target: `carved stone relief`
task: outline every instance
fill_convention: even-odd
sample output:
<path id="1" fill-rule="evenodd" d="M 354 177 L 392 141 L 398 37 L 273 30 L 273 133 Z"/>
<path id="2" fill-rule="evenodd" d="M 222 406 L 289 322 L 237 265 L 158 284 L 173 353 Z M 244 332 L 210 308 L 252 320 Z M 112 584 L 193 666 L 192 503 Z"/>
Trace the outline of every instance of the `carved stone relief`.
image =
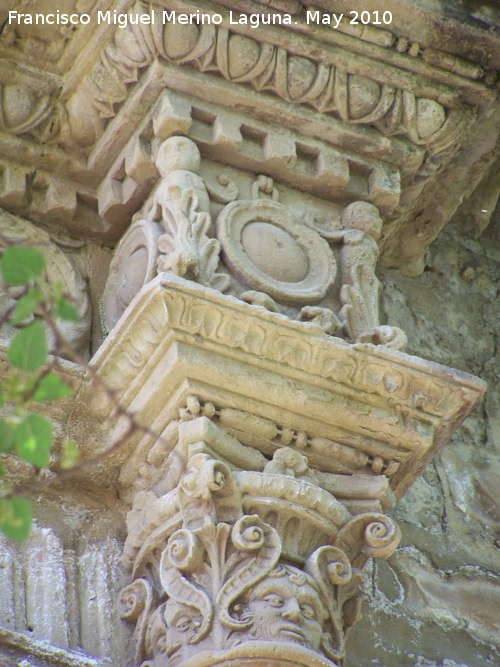
<path id="1" fill-rule="evenodd" d="M 261 175 L 254 180 L 250 188 L 251 198 L 239 198 L 237 185 L 221 172 L 218 179 L 224 184 L 223 191 L 200 176 L 201 159 L 198 146 L 188 137 L 172 136 L 158 146 L 156 161 L 161 179 L 141 210 L 135 216 L 136 220 L 123 238 L 114 256 L 103 299 L 108 331 L 112 328 L 136 293 L 159 272 L 165 271 L 235 295 L 247 302 L 305 321 L 316 322 L 326 333 L 344 336 L 348 341 L 387 345 L 396 349 L 405 349 L 406 337 L 402 331 L 380 325 L 378 305 L 380 286 L 375 274 L 382 221 L 375 206 L 365 202 L 355 202 L 346 207 L 340 219 L 327 229 L 316 225 L 314 212 L 304 213 L 302 221 L 297 220 L 291 208 L 279 202 L 279 191 L 271 178 Z M 223 204 L 214 222 L 212 212 L 215 204 Z M 337 282 L 337 261 L 340 268 Z"/>
<path id="2" fill-rule="evenodd" d="M 248 286 L 266 294 L 280 302 L 296 304 L 316 302 L 324 296 L 328 288 L 335 281 L 336 265 L 332 253 L 328 246 L 315 232 L 296 222 L 288 210 L 277 201 L 278 195 L 277 189 L 273 187 L 272 179 L 261 178 L 269 183 L 273 200 L 236 201 L 226 206 L 217 218 L 217 232 L 227 265 Z M 261 184 L 257 181 L 256 192 Z"/>
<path id="3" fill-rule="evenodd" d="M 173 424 L 190 393 L 196 395 L 201 403 L 214 403 L 206 413 L 237 438 L 269 456 L 282 444 L 296 443 L 317 467 L 335 473 L 375 472 L 388 474 L 397 496 L 407 489 L 417 468 L 421 469 L 484 391 L 484 385 L 473 378 L 456 377 L 451 370 L 411 357 L 385 346 L 360 343 L 351 345 L 334 336 L 327 336 L 317 323 L 298 321 L 164 272 L 140 290 L 109 335 L 93 360 L 103 379 L 140 420 L 141 414 L 155 432 L 166 434 L 153 452 L 151 434 L 133 438 L 120 450 L 121 478 L 130 491 L 148 487 L 162 473 L 162 452 L 167 453 L 173 445 Z M 97 434 L 93 452 L 108 449 L 116 435 Z M 99 423 L 111 408 L 104 397 L 99 412 Z M 153 392 L 148 387 L 149 373 L 154 375 Z"/>
<path id="4" fill-rule="evenodd" d="M 98 665 L 97 661 L 68 654 L 80 645 L 95 656 L 123 656 L 128 628 L 135 628 L 135 656 L 126 660 L 145 667 L 278 667 L 339 667 L 345 663 L 345 635 L 359 618 L 363 569 L 368 558 L 390 556 L 400 533 L 386 513 L 448 439 L 486 388 L 477 379 L 402 353 L 407 337 L 398 327 L 380 324 L 377 266 L 381 254 L 396 264 L 419 258 L 463 191 L 443 211 L 435 203 L 442 172 L 456 159 L 447 179 L 460 172 L 464 154 L 478 173 L 487 167 L 495 138 L 474 142 L 494 126 L 495 77 L 477 64 L 389 31 L 370 25 L 355 29 L 343 20 L 336 30 L 319 26 L 266 27 L 262 32 L 228 25 L 228 11 L 286 11 L 302 19 L 310 0 L 206 0 L 203 6 L 224 16 L 222 25 L 163 25 L 161 10 L 196 10 L 192 0 L 162 0 L 161 5 L 126 2 L 128 11 L 156 13 L 155 25 L 48 31 L 49 39 L 39 39 L 26 28 L 3 27 L 0 49 L 0 204 L 51 229 L 51 236 L 20 220 L 0 218 L 0 231 L 10 238 L 44 245 L 48 254 L 47 278 L 50 284 L 62 276 L 82 315 L 82 324 L 64 332 L 79 351 L 87 349 L 89 309 L 85 283 L 52 230 L 58 225 L 76 236 L 117 246 L 102 301 L 107 337 L 92 363 L 119 400 L 146 427 L 115 451 L 124 423 L 109 426 L 110 402 L 72 368 L 79 391 L 59 409 L 46 409 L 81 444 L 82 460 L 103 454 L 102 463 L 80 479 L 112 488 L 130 510 L 124 556 L 130 582 L 119 595 L 123 624 L 109 617 L 117 581 L 116 548 L 69 553 L 59 544 L 27 554 L 22 576 L 40 595 L 27 604 L 25 616 L 36 619 L 38 639 L 22 642 L 24 590 L 15 558 L 6 551 L 4 572 L 15 572 L 16 586 L 0 588 L 5 616 L 16 623 L 0 637 L 31 663 Z M 434 605 L 440 594 L 444 610 L 473 597 L 467 579 L 433 579 L 415 565 L 406 587 Z M 477 514 L 492 522 L 494 477 L 477 479 Z M 95 14 L 96 0 L 67 0 L 67 5 Z M 67 648 L 67 656 L 39 645 L 44 637 Z M 18 295 L 0 286 L 0 308 Z M 45 550 L 58 555 L 48 564 L 38 555 Z M 45 580 L 61 582 L 59 599 Z M 493 614 L 488 608 L 481 623 L 488 630 Z M 66 637 L 65 616 L 71 607 L 72 624 Z M 456 183 L 473 188 L 463 173 Z M 427 220 L 422 207 L 436 209 Z M 77 594 L 71 581 L 78 570 Z"/>
<path id="5" fill-rule="evenodd" d="M 471 26 L 463 26 L 461 44 L 475 43 L 473 55 L 456 43 L 451 50 L 428 32 L 423 44 L 396 16 L 407 12 L 398 1 L 394 26 L 353 25 L 346 15 L 335 29 L 321 22 L 329 14 L 307 2 L 266 1 L 238 4 L 236 0 L 217 0 L 207 3 L 207 13 L 221 15 L 221 24 L 185 25 L 162 20 L 162 12 L 199 11 L 197 4 L 170 0 L 151 6 L 137 0 L 126 7 L 130 13 L 155 18 L 154 24 L 128 24 L 100 32 L 97 13 L 105 8 L 91 0 L 66 3 L 79 14 L 88 13 L 89 23 L 74 30 L 65 26 L 8 24 L 8 8 L 0 9 L 3 24 L 0 75 L 1 136 L 0 203 L 11 212 L 39 222 L 61 225 L 76 235 L 87 234 L 115 243 L 125 229 L 128 218 L 118 215 L 116 204 L 133 196 L 155 175 L 150 169 L 137 181 L 113 166 L 114 162 L 166 89 L 176 94 L 197 91 L 192 125 L 213 123 L 213 133 L 196 140 L 234 149 L 241 131 L 250 143 L 265 138 L 265 168 L 246 165 L 275 179 L 281 162 L 287 177 L 301 188 L 321 190 L 326 198 L 354 201 L 369 200 L 389 215 L 380 250 L 387 264 L 400 264 L 407 273 L 422 271 L 421 257 L 444 223 L 434 205 L 433 182 L 442 180 L 441 172 L 450 167 L 463 187 L 449 188 L 446 220 L 476 183 L 462 174 L 460 159 L 451 163 L 458 152 L 469 160 L 471 171 L 485 172 L 493 162 L 495 89 L 495 58 L 482 52 L 495 36 L 466 36 Z M 251 12 L 263 16 L 272 9 L 294 15 L 290 25 L 268 27 L 261 31 L 230 21 L 230 15 Z M 239 110 L 240 122 L 227 124 L 205 105 L 220 105 L 220 99 Z M 278 129 L 299 134 L 298 144 L 266 136 L 255 124 L 276 124 Z M 316 178 L 293 169 L 293 160 L 315 163 Z M 491 141 L 480 148 L 476 138 L 492 130 Z M 25 15 L 44 9 L 47 0 L 37 0 Z M 185 112 L 176 117 L 182 126 L 172 131 L 187 133 Z M 426 220 L 418 227 L 411 223 L 424 210 Z M 305 13 L 316 13 L 319 22 L 306 23 Z M 144 202 L 133 201 L 134 213 Z"/>
<path id="6" fill-rule="evenodd" d="M 318 486 L 317 475 L 302 454 L 287 447 L 280 448 L 260 473 L 242 470 L 248 448 L 234 440 L 229 456 L 223 443 L 227 436 L 218 427 L 204 428 L 204 417 L 183 424 L 171 459 L 180 458 L 184 469 L 175 486 L 170 484 L 157 494 L 152 491 L 138 494 L 128 520 L 129 531 L 123 555 L 134 581 L 121 592 L 122 617 L 136 622 L 137 664 L 152 666 L 216 664 L 232 659 L 234 649 L 259 664 L 342 665 L 345 652 L 344 635 L 359 616 L 361 571 L 368 557 L 387 557 L 399 544 L 399 529 L 383 514 L 364 513 L 354 516 L 328 492 Z M 221 446 L 225 452 L 221 460 L 218 450 Z M 204 440 L 199 440 L 201 427 Z"/>
<path id="7" fill-rule="evenodd" d="M 122 240 L 115 254 L 103 298 L 107 327 L 111 329 L 137 292 L 159 272 L 169 271 L 175 275 L 198 281 L 202 285 L 225 291 L 229 284 L 229 277 L 217 272 L 220 248 L 219 242 L 211 236 L 213 232 L 208 191 L 205 182 L 198 174 L 201 160 L 199 150 L 191 140 L 183 137 L 171 137 L 159 147 L 156 163 L 162 178 L 153 195 L 139 215 L 141 219 L 135 222 Z"/>
<path id="8" fill-rule="evenodd" d="M 220 76 L 235 83 L 250 85 L 258 91 L 268 91 L 287 101 L 308 105 L 323 113 L 331 113 L 344 121 L 357 124 L 374 124 L 385 135 L 404 135 L 416 144 L 429 144 L 442 151 L 463 129 L 463 111 L 443 93 L 436 100 L 415 94 L 403 86 L 381 84 L 363 74 L 367 69 L 364 57 L 348 58 L 340 49 L 335 55 L 325 52 L 326 58 L 319 62 L 308 57 L 291 52 L 284 46 L 264 42 L 231 29 L 211 24 L 178 26 L 162 25 L 160 8 L 155 7 L 155 25 L 130 26 L 118 34 L 117 44 L 109 45 L 83 87 L 72 96 L 66 107 L 68 121 L 66 141 L 73 141 L 83 146 L 93 143 L 104 129 L 107 117 L 113 117 L 113 103 L 126 96 L 125 82 L 137 81 L 139 69 L 150 65 L 155 55 L 180 65 L 192 65 L 203 71 L 216 72 Z M 133 9 L 139 14 L 150 11 L 138 1 Z M 304 39 L 298 39 L 294 49 L 306 50 Z M 82 115 L 90 115 L 94 122 L 82 122 Z M 110 107 L 103 115 L 103 107 Z M 167 9 L 174 9 L 173 2 Z"/>

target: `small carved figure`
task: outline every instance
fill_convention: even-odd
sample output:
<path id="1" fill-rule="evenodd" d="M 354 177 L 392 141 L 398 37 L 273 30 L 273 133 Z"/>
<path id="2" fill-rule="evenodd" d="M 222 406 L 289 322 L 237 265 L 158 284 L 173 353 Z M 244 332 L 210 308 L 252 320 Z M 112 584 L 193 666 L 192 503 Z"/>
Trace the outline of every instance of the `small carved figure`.
<path id="1" fill-rule="evenodd" d="M 263 472 L 269 474 L 280 474 L 302 479 L 314 484 L 318 484 L 317 476 L 309 467 L 307 458 L 299 452 L 289 447 L 281 447 L 274 452 L 272 461 L 266 464 Z"/>
<path id="2" fill-rule="evenodd" d="M 262 307 L 271 312 L 279 312 L 279 309 L 276 303 L 271 297 L 264 293 L 253 290 L 245 291 L 238 297 L 243 301 L 250 304 Z"/>
<path id="3" fill-rule="evenodd" d="M 209 198 L 202 178 L 198 175 L 201 159 L 197 146 L 188 138 L 175 136 L 169 139 L 160 146 L 156 160 L 156 164 L 163 180 L 155 193 L 151 208 L 147 213 L 147 218 L 160 223 L 166 233 L 159 238 L 159 247 L 161 254 L 158 260 L 158 267 L 160 271 L 168 270 L 180 276 L 193 277 L 197 276 L 198 262 L 197 249 L 193 239 L 192 226 L 195 221 L 201 222 L 204 230 L 212 224 L 209 218 Z"/>
<path id="4" fill-rule="evenodd" d="M 204 181 L 199 175 L 201 163 L 201 158 L 199 150 L 195 143 L 186 137 L 174 136 L 162 143 L 159 149 L 155 162 L 163 180 L 155 194 L 153 209 L 153 219 L 159 221 L 165 216 L 169 216 L 170 187 L 175 186 L 182 190 L 192 190 L 198 199 L 198 207 L 200 211 L 210 212 L 210 202 Z M 161 217 L 159 217 L 158 207 L 161 211 Z"/>
<path id="5" fill-rule="evenodd" d="M 163 142 L 159 149 L 156 161 L 162 180 L 155 194 L 151 205 L 146 210 L 146 219 L 159 223 L 164 231 L 159 240 L 158 271 L 170 271 L 178 276 L 195 279 L 202 284 L 224 291 L 229 286 L 229 277 L 215 272 L 219 262 L 220 247 L 217 240 L 209 237 L 213 228 L 210 213 L 210 200 L 204 181 L 199 175 L 201 159 L 199 150 L 195 143 L 186 137 L 174 136 Z"/>
<path id="6" fill-rule="evenodd" d="M 335 334 L 338 330 L 342 329 L 342 323 L 334 313 L 329 309 L 316 306 L 306 306 L 301 309 L 298 318 L 300 321 L 311 322 L 320 326 L 326 334 Z"/>
<path id="7" fill-rule="evenodd" d="M 340 253 L 341 275 L 341 299 L 343 306 L 340 316 L 349 337 L 354 340 L 361 334 L 379 325 L 378 304 L 380 285 L 375 273 L 379 252 L 377 241 L 381 236 L 382 222 L 376 207 L 366 202 L 354 202 L 344 210 L 341 220 L 343 229 L 329 234 L 329 240 L 343 243 Z"/>
<path id="8" fill-rule="evenodd" d="M 330 241 L 343 243 L 340 253 L 341 277 L 341 285 L 340 297 L 342 304 L 340 317 L 347 335 L 352 341 L 385 345 L 403 350 L 407 341 L 405 334 L 399 329 L 392 327 L 379 327 L 379 296 L 381 285 L 375 273 L 379 252 L 378 241 L 381 235 L 382 222 L 377 208 L 370 203 L 359 201 L 348 205 L 341 215 L 342 230 L 330 233 L 328 237 Z"/>

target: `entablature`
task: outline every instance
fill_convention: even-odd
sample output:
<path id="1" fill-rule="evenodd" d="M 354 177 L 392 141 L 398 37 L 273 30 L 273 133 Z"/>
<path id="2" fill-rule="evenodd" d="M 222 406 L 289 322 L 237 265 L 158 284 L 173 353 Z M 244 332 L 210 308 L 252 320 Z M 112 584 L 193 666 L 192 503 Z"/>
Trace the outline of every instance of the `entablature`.
<path id="1" fill-rule="evenodd" d="M 195 3 L 167 0 L 151 6 L 138 2 L 120 5 L 119 12 L 155 15 L 155 24 L 121 26 L 97 21 L 97 5 L 74 6 L 77 13 L 87 12 L 91 20 L 70 35 L 63 27 L 53 28 L 60 38 L 38 44 L 35 27 L 6 25 L 2 53 L 2 153 L 9 158 L 3 162 L 0 204 L 15 214 L 25 215 L 41 224 L 61 224 L 74 236 L 84 234 L 114 244 L 131 219 L 109 213 L 106 192 L 120 156 L 133 150 L 134 134 L 158 106 L 163 95 L 198 97 L 202 123 L 212 115 L 230 119 L 232 130 L 224 138 L 234 145 L 247 126 L 270 137 L 284 135 L 269 150 L 284 161 L 294 162 L 294 152 L 285 136 L 295 132 L 305 137 L 305 154 L 309 156 L 311 142 L 321 141 L 325 150 L 340 151 L 363 175 L 364 163 L 380 159 L 383 171 L 397 170 L 391 178 L 400 180 L 400 199 L 393 193 L 382 209 L 385 225 L 381 249 L 383 263 L 416 273 L 426 248 L 467 193 L 471 192 L 494 158 L 497 109 L 494 64 L 481 56 L 477 44 L 492 40 L 470 23 L 463 26 L 463 43 L 474 32 L 476 62 L 467 60 L 468 54 L 439 52 L 425 6 L 406 26 L 407 2 L 394 2 L 394 25 L 351 25 L 344 2 L 305 3 L 213 2 Z M 163 12 L 201 12 L 221 17 L 220 24 L 186 25 L 162 21 Z M 235 21 L 240 13 L 270 14 L 290 17 L 290 24 L 253 26 Z M 321 14 L 344 13 L 336 28 L 305 19 L 312 10 Z M 433 199 L 442 187 L 448 192 L 437 213 Z M 258 171 L 276 178 L 276 166 L 260 165 Z M 101 13 L 118 11 L 117 4 L 99 4 Z M 476 178 L 466 180 L 463 167 L 466 161 Z M 188 122 L 186 116 L 172 132 L 183 133 Z M 231 118 L 226 106 L 236 108 L 243 118 Z M 329 195 L 340 203 L 349 197 L 349 187 L 343 195 Z M 309 183 L 296 180 L 295 187 L 307 189 Z M 258 168 L 247 154 L 249 170 Z M 272 131 L 258 129 L 261 124 L 275 127 Z M 374 201 L 369 187 L 363 198 Z"/>

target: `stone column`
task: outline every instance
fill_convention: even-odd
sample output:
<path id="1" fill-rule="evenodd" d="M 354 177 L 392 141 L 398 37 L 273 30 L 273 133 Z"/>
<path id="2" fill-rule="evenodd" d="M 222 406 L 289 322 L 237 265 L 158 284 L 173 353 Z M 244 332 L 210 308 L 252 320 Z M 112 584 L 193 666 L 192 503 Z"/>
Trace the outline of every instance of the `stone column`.
<path id="1" fill-rule="evenodd" d="M 205 163 L 195 142 L 186 136 L 172 136 L 157 144 L 155 163 L 160 176 L 115 252 L 102 302 L 109 333 L 93 361 L 101 377 L 145 428 L 116 453 L 122 499 L 131 503 L 124 557 L 132 581 L 120 593 L 121 617 L 135 624 L 135 665 L 145 667 L 200 667 L 214 665 L 341 667 L 345 659 L 345 634 L 360 616 L 362 572 L 368 558 L 390 557 L 399 542 L 400 530 L 386 514 L 453 431 L 485 389 L 479 380 L 401 353 L 407 338 L 400 329 L 379 323 L 377 265 L 382 220 L 375 205 L 361 200 L 347 205 L 328 229 L 317 222 L 314 208 L 301 218 L 294 197 L 281 204 L 279 190 L 271 177 L 233 170 L 234 180 Z M 121 437 L 120 423 L 113 434 L 103 431 L 103 450 Z M 158 110 L 157 125 L 167 112 Z"/>

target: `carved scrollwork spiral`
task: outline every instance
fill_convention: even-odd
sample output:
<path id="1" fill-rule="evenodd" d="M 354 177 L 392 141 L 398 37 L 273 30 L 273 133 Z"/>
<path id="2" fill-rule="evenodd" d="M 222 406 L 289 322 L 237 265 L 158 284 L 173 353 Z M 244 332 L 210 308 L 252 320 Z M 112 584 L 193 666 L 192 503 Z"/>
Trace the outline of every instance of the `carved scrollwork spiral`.
<path id="1" fill-rule="evenodd" d="M 305 564 L 305 571 L 312 576 L 319 585 L 323 600 L 329 615 L 332 631 L 331 635 L 325 635 L 323 639 L 323 648 L 329 657 L 336 661 L 342 658 L 345 654 L 344 635 L 342 624 L 342 615 L 339 606 L 335 587 L 344 586 L 350 582 L 352 577 L 351 565 L 347 556 L 341 549 L 331 546 L 322 546 L 312 553 Z"/>
<path id="2" fill-rule="evenodd" d="M 277 564 L 281 553 L 281 544 L 278 534 L 275 529 L 261 521 L 257 515 L 245 515 L 234 524 L 231 535 L 234 546 L 241 551 L 256 554 L 246 564 L 227 580 L 217 596 L 217 603 L 222 623 L 228 627 L 238 630 L 249 628 L 252 621 L 243 621 L 233 618 L 228 611 L 235 600 L 266 576 Z"/>
<path id="3" fill-rule="evenodd" d="M 181 528 L 172 535 L 161 557 L 159 572 L 161 584 L 168 597 L 179 603 L 193 608 L 199 611 L 202 618 L 201 624 L 189 642 L 195 643 L 203 638 L 209 632 L 213 618 L 213 608 L 210 599 L 205 591 L 193 583 L 180 572 L 179 566 L 187 570 L 201 565 L 199 540 L 193 533 Z"/>
<path id="4" fill-rule="evenodd" d="M 388 517 L 384 515 L 380 515 L 378 519 L 369 523 L 365 528 L 364 533 L 365 545 L 363 548 L 364 553 L 370 557 L 387 558 L 392 554 L 400 542 L 401 536 L 401 532 L 398 526 Z"/>
<path id="5" fill-rule="evenodd" d="M 245 516 L 237 522 L 233 528 L 231 537 L 234 545 L 241 551 L 250 552 L 262 548 L 265 542 L 265 533 L 264 525 L 255 514 L 250 516 Z"/>
<path id="6" fill-rule="evenodd" d="M 197 453 L 190 459 L 187 473 L 182 480 L 182 488 L 185 494 L 192 498 L 198 498 L 209 499 L 212 493 L 219 491 L 223 488 L 230 476 L 230 470 L 225 464 L 212 458 L 204 453 Z"/>
<path id="7" fill-rule="evenodd" d="M 130 621 L 136 621 L 136 627 L 134 632 L 134 636 L 136 644 L 136 652 L 135 656 L 137 664 L 141 664 L 145 656 L 145 645 L 147 628 L 153 605 L 154 597 L 152 586 L 146 579 L 141 578 L 136 580 L 124 588 L 119 595 L 118 602 L 121 618 Z"/>
<path id="8" fill-rule="evenodd" d="M 136 580 L 127 586 L 120 592 L 118 600 L 121 618 L 128 620 L 137 620 L 142 612 L 147 608 L 151 606 L 153 595 L 152 587 L 147 580 L 141 578 Z"/>
<path id="9" fill-rule="evenodd" d="M 205 180 L 205 186 L 211 199 L 219 203 L 227 204 L 236 199 L 238 195 L 238 188 L 235 182 L 226 175 L 221 173 L 217 178 L 217 185 L 212 184 Z"/>
<path id="10" fill-rule="evenodd" d="M 170 537 L 165 550 L 164 555 L 171 565 L 182 571 L 192 571 L 198 567 L 202 562 L 204 551 L 204 547 L 200 539 L 191 531 L 184 529 L 179 529 Z"/>
<path id="11" fill-rule="evenodd" d="M 401 532 L 398 526 L 386 515 L 377 513 L 367 513 L 355 517 L 344 526 L 338 533 L 336 542 L 337 546 L 346 552 L 353 566 L 362 567 L 368 558 L 387 558 L 396 550 L 401 538 Z"/>
<path id="12" fill-rule="evenodd" d="M 344 585 L 350 582 L 352 574 L 351 565 L 347 556 L 342 550 L 332 546 L 325 546 L 315 550 L 308 559 L 305 566 L 306 571 L 317 580 L 334 585 Z"/>

